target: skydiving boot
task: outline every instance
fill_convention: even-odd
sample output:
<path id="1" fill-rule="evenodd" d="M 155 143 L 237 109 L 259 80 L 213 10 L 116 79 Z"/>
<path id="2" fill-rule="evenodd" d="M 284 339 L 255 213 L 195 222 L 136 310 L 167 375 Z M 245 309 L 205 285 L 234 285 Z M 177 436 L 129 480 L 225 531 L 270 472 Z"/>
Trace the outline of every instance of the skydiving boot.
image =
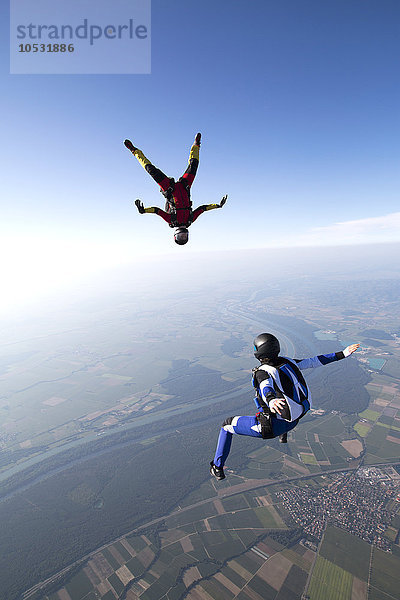
<path id="1" fill-rule="evenodd" d="M 279 436 L 279 442 L 282 443 L 287 443 L 287 432 L 284 433 Z"/>
<path id="2" fill-rule="evenodd" d="M 225 476 L 224 471 L 222 467 L 217 467 L 212 460 L 210 463 L 210 472 L 217 480 L 221 480 L 225 478 Z"/>
<path id="3" fill-rule="evenodd" d="M 132 142 L 130 140 L 126 139 L 125 141 L 124 139 L 124 144 L 127 148 L 129 150 L 134 154 L 134 153 L 137 149 L 137 148 L 133 146 Z"/>

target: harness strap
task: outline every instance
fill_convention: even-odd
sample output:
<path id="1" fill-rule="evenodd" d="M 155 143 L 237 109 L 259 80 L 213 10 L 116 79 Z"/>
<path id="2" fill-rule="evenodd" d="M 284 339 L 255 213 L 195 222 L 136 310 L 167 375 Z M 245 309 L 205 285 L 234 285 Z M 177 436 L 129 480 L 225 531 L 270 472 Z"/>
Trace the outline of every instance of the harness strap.
<path id="1" fill-rule="evenodd" d="M 170 178 L 170 186 L 165 191 L 161 189 L 160 190 L 160 191 L 164 196 L 167 200 L 173 203 L 173 193 L 175 186 L 175 180 L 172 178 Z"/>
<path id="2" fill-rule="evenodd" d="M 190 186 L 182 177 L 179 181 L 184 187 L 188 196 L 189 203 L 187 207 L 177 207 L 175 202 L 174 193 L 176 183 L 174 179 L 170 177 L 170 185 L 168 189 L 164 191 L 165 190 L 160 189 L 160 191 L 169 203 L 171 206 L 171 210 L 169 214 L 171 215 L 171 220 L 170 227 L 178 227 L 179 225 L 183 225 L 178 222 L 178 211 L 189 211 L 190 216 L 192 216 L 192 204 L 190 194 Z M 184 226 L 187 227 L 192 224 L 192 220 L 189 218 L 186 222 Z"/>
<path id="3" fill-rule="evenodd" d="M 256 374 L 258 370 L 259 370 L 261 365 L 252 369 L 252 384 L 255 390 L 257 400 L 258 400 L 259 405 L 269 411 L 268 406 L 262 396 L 258 384 L 257 386 L 256 378 Z"/>
<path id="4" fill-rule="evenodd" d="M 284 420 L 290 421 L 291 417 L 290 409 L 286 400 L 281 390 L 274 385 L 274 394 L 270 393 L 266 396 L 265 401 L 262 395 L 256 381 L 256 373 L 263 366 L 261 365 L 258 367 L 253 368 L 253 377 L 252 382 L 256 392 L 256 398 L 260 406 L 264 410 L 269 411 L 269 401 L 275 398 L 283 398 L 285 403 L 284 407 L 280 414 Z"/>
<path id="5" fill-rule="evenodd" d="M 191 190 L 190 186 L 184 178 L 182 178 L 179 180 L 183 185 L 187 193 L 189 201 L 189 206 L 191 209 L 192 204 L 191 199 Z"/>
<path id="6" fill-rule="evenodd" d="M 295 375 L 299 383 L 303 385 L 307 388 L 307 386 L 301 371 L 294 361 L 283 357 L 279 357 L 280 361 L 278 364 L 272 366 L 279 371 L 283 366 L 288 365 Z M 285 403 L 286 405 L 281 413 L 281 417 L 285 420 L 290 421 L 292 417 L 290 407 L 282 391 L 278 387 L 273 377 L 273 385 L 276 397 L 285 399 Z M 264 370 L 262 364 L 253 369 L 253 386 L 255 387 L 258 401 L 262 404 L 260 401 L 261 395 L 259 388 L 256 381 L 256 374 L 259 369 L 268 372 L 265 368 Z M 300 418 L 306 414 L 310 408 L 308 400 L 306 396 L 304 398 L 300 397 L 300 402 L 296 403 L 302 407 L 302 414 L 297 418 Z"/>

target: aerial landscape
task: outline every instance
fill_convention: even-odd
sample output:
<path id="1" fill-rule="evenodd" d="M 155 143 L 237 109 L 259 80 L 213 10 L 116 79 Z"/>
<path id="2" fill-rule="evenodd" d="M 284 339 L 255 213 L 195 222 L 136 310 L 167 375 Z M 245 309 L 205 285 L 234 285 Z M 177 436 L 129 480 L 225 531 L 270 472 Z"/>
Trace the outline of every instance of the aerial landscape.
<path id="1" fill-rule="evenodd" d="M 47 332 L 40 321 L 20 339 L 15 333 L 2 352 L 1 443 L 2 447 L 0 516 L 3 524 L 1 574 L 4 598 L 63 600 L 189 598 L 320 598 L 323 590 L 332 587 L 331 598 L 396 598 L 400 560 L 399 538 L 400 518 L 400 351 L 398 266 L 390 258 L 390 247 L 358 249 L 360 262 L 334 273 L 328 259 L 309 276 L 291 277 L 298 266 L 287 260 L 287 276 L 270 273 L 268 285 L 243 279 L 214 281 L 215 272 L 191 282 L 179 294 L 191 327 L 180 322 L 182 314 L 175 311 L 178 297 L 164 282 L 163 308 L 132 286 L 117 303 L 112 295 L 107 306 L 88 298 L 49 319 Z M 254 365 L 252 339 L 259 329 L 271 329 L 279 337 L 287 355 L 303 357 L 340 349 L 353 339 L 362 344 L 352 359 L 308 374 L 314 407 L 289 437 L 289 444 L 237 438 L 227 465 L 227 479 L 222 482 L 211 481 L 208 468 L 220 422 L 230 413 L 252 413 L 251 369 Z M 372 268 L 387 254 L 384 277 Z M 36 327 L 41 329 L 40 351 L 33 351 L 38 339 Z M 363 273 L 364 257 L 368 259 L 370 270 Z M 346 281 L 357 281 L 356 286 L 343 288 Z M 210 285 L 216 292 L 210 299 Z"/>
<path id="2" fill-rule="evenodd" d="M 400 600 L 400 169 L 400 81 L 398 73 L 400 3 L 396 0 L 219 0 L 88 0 L 84 2 L 13 0 L 2 5 L 0 66 L 2 127 L 0 199 L 0 600 Z"/>

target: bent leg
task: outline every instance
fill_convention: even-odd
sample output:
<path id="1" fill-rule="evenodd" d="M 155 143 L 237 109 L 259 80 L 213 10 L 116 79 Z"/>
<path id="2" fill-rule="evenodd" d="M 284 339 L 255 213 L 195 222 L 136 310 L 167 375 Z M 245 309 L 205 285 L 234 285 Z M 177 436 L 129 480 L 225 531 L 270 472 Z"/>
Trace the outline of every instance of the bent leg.
<path id="1" fill-rule="evenodd" d="M 233 437 L 232 433 L 228 432 L 222 427 L 218 438 L 217 445 L 213 462 L 219 469 L 223 467 L 228 456 L 231 448 L 232 438 Z"/>
<path id="2" fill-rule="evenodd" d="M 222 468 L 224 465 L 231 449 L 232 437 L 233 434 L 243 435 L 261 438 L 260 427 L 258 422 L 255 416 L 237 416 L 226 419 L 222 425 L 217 444 L 215 455 L 213 461 L 217 467 Z"/>
<path id="3" fill-rule="evenodd" d="M 188 166 L 185 172 L 181 178 L 182 181 L 183 179 L 186 183 L 190 188 L 192 184 L 197 172 L 199 161 L 199 147 L 197 144 L 193 144 L 191 148 L 189 157 Z"/>
<path id="4" fill-rule="evenodd" d="M 291 422 L 281 419 L 273 418 L 272 420 L 272 424 L 273 432 L 275 437 L 283 435 L 292 430 L 297 425 L 299 421 L 297 420 Z"/>
<path id="5" fill-rule="evenodd" d="M 136 158 L 141 165 L 149 174 L 153 178 L 163 191 L 166 191 L 170 187 L 171 183 L 169 178 L 159 169 L 152 164 L 145 156 L 141 150 L 136 148 L 133 153 Z"/>

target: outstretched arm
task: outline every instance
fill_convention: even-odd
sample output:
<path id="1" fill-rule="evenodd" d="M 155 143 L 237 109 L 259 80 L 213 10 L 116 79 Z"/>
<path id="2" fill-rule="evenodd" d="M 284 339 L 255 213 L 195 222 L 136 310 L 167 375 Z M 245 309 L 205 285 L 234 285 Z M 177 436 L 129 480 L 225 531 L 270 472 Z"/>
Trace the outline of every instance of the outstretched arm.
<path id="1" fill-rule="evenodd" d="M 361 344 L 357 343 L 351 345 L 347 347 L 342 351 L 337 352 L 323 355 L 318 355 L 314 357 L 306 359 L 296 360 L 295 361 L 300 369 L 316 368 L 320 366 L 323 366 L 342 359 L 346 358 L 352 354 L 357 350 L 360 345 Z"/>
<path id="2" fill-rule="evenodd" d="M 158 207 L 151 207 L 145 208 L 142 202 L 138 199 L 135 201 L 135 205 L 137 206 L 139 213 L 143 214 L 146 213 L 154 213 L 158 215 L 162 218 L 169 224 L 171 224 L 171 215 Z"/>
<path id="3" fill-rule="evenodd" d="M 203 212 L 219 208 L 222 208 L 226 202 L 227 198 L 226 194 L 221 200 L 220 204 L 214 204 L 202 205 L 195 209 L 192 214 L 192 224 Z"/>

